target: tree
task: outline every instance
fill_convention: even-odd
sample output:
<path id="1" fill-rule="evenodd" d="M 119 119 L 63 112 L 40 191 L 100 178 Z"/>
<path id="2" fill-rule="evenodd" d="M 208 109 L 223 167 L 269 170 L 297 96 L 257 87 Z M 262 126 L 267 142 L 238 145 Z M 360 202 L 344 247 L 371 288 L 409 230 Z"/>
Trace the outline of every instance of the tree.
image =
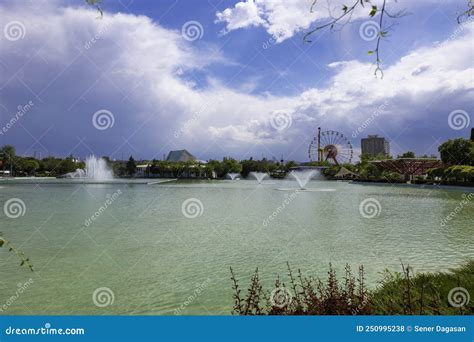
<path id="1" fill-rule="evenodd" d="M 133 176 L 135 174 L 136 170 L 136 163 L 133 157 L 131 155 L 126 165 L 126 169 L 127 173 L 129 176 Z"/>
<path id="2" fill-rule="evenodd" d="M 11 145 L 4 145 L 0 150 L 0 157 L 3 163 L 4 170 L 5 169 L 12 169 L 14 164 L 16 155 L 16 151 L 14 147 Z"/>
<path id="3" fill-rule="evenodd" d="M 467 140 L 462 138 L 457 138 L 459 139 L 449 140 L 440 145 L 438 149 L 440 153 L 441 159 L 445 164 L 452 165 L 474 165 L 474 141 Z"/>
<path id="4" fill-rule="evenodd" d="M 18 160 L 17 165 L 17 171 L 19 171 L 27 174 L 28 175 L 34 175 L 36 171 L 40 167 L 38 162 L 34 159 L 32 159 L 22 158 Z"/>
<path id="5" fill-rule="evenodd" d="M 242 170 L 242 165 L 236 160 L 232 158 L 223 158 L 223 166 L 224 172 L 225 174 L 230 173 L 240 173 Z"/>
<path id="6" fill-rule="evenodd" d="M 403 155 L 399 155 L 398 154 L 397 159 L 404 158 L 416 158 L 415 153 L 411 151 L 408 151 L 402 154 Z"/>

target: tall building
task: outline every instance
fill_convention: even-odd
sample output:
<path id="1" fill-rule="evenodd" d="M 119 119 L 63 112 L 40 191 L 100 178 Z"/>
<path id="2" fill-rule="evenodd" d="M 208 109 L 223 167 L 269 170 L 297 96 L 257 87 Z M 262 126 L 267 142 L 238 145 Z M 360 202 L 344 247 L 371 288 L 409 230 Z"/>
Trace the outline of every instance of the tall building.
<path id="1" fill-rule="evenodd" d="M 378 135 L 368 135 L 368 137 L 361 139 L 361 149 L 363 155 L 367 155 L 376 156 L 382 154 L 386 155 L 390 155 L 390 150 L 389 141 L 382 137 L 378 137 Z"/>

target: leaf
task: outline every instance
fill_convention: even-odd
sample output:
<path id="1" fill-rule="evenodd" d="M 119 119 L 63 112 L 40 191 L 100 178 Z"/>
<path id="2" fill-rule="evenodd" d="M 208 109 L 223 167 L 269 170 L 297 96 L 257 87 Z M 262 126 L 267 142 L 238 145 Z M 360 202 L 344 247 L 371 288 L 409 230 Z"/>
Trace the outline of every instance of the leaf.
<path id="1" fill-rule="evenodd" d="M 374 52 L 375 51 L 369 50 L 368 53 L 368 55 L 372 55 Z"/>
<path id="2" fill-rule="evenodd" d="M 377 11 L 377 6 L 373 5 L 375 6 L 372 6 L 371 12 L 369 14 L 370 17 L 374 17 L 376 15 Z"/>

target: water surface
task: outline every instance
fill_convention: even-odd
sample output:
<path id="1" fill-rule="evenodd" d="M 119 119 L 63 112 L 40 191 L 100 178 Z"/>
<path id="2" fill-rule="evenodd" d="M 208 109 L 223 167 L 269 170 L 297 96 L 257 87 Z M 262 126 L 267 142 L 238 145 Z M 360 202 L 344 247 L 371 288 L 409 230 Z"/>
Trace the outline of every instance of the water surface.
<path id="1" fill-rule="evenodd" d="M 25 215 L 14 219 L 0 213 L 0 232 L 32 259 L 35 273 L 19 267 L 16 257 L 4 248 L 0 249 L 0 307 L 8 303 L 2 314 L 174 314 L 181 306 L 180 314 L 229 314 L 232 307 L 232 297 L 229 267 L 233 267 L 245 287 L 251 273 L 258 266 L 265 285 L 271 286 L 277 274 L 286 275 L 286 260 L 307 274 L 325 277 L 330 262 L 340 271 L 347 262 L 354 268 L 363 263 L 369 284 L 375 287 L 384 269 L 399 270 L 401 261 L 420 271 L 446 270 L 474 257 L 474 200 L 457 209 L 469 190 L 430 189 L 354 184 L 344 182 L 310 181 L 308 188 L 333 191 L 317 191 L 299 192 L 277 190 L 296 188 L 296 181 L 265 180 L 260 186 L 256 181 L 197 181 L 147 185 L 145 181 L 92 184 L 76 183 L 65 180 L 30 181 L 0 182 L 0 204 L 12 198 L 20 198 L 26 205 Z M 104 308 L 94 305 L 91 294 L 101 286 L 113 290 L 114 303 Z M 380 212 L 373 218 L 365 218 L 358 209 L 362 201 L 374 198 L 380 203 Z M 19 286 L 31 278 L 33 282 L 23 293 L 12 301 Z M 445 226 L 440 223 L 455 209 L 457 213 Z M 188 199 L 194 206 L 183 214 L 182 205 Z M 96 219 L 88 224 L 88 219 L 95 215 Z M 108 202 L 106 210 L 99 210 Z"/>

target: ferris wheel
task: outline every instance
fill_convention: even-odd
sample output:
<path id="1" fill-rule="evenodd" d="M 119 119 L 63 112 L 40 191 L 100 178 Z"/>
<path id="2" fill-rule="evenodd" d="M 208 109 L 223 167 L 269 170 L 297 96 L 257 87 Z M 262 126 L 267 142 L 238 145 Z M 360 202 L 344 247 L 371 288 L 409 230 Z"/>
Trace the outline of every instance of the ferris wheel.
<path id="1" fill-rule="evenodd" d="M 312 161 L 319 161 L 317 162 L 327 161 L 334 165 L 338 165 L 351 162 L 353 155 L 353 148 L 351 143 L 348 138 L 338 131 L 327 131 L 321 132 L 321 128 L 318 128 L 318 135 L 312 139 L 308 149 L 309 159 Z"/>

